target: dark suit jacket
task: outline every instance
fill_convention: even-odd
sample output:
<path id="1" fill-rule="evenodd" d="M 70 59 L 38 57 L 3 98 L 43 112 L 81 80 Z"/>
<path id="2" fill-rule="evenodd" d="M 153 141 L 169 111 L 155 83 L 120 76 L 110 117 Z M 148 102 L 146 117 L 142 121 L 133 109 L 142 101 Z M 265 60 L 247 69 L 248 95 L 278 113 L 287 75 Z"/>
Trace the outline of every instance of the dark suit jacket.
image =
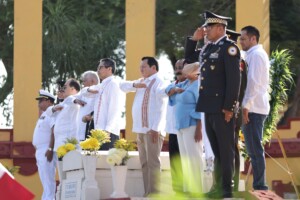
<path id="1" fill-rule="evenodd" d="M 210 44 L 207 46 L 201 56 L 202 63 L 200 63 L 201 67 L 201 84 L 199 92 L 199 97 L 196 109 L 198 112 L 211 113 L 220 113 L 223 109 L 231 111 L 234 111 L 236 105 L 238 100 L 240 85 L 240 53 L 239 49 L 234 42 L 225 37 L 216 44 L 217 45 Z M 189 39 L 188 38 L 186 46 L 186 56 L 190 55 L 190 58 L 193 58 L 192 53 L 195 49 L 196 42 Z"/>

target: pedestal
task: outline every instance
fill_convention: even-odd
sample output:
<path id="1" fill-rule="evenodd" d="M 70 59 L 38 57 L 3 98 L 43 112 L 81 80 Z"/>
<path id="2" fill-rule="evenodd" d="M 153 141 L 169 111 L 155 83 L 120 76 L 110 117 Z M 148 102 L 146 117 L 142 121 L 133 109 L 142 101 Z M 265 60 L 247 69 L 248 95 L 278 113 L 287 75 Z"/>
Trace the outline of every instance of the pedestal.
<path id="1" fill-rule="evenodd" d="M 84 170 L 84 174 L 85 176 L 82 187 L 82 200 L 96 200 L 100 199 L 100 191 L 98 185 L 98 184 L 95 178 L 97 163 L 97 158 L 96 156 L 92 156 L 82 155 L 82 158 Z"/>
<path id="2" fill-rule="evenodd" d="M 127 165 L 123 165 L 125 166 L 112 166 L 111 168 L 113 187 L 113 193 L 109 196 L 112 198 L 121 198 L 128 197 L 128 194 L 125 193 L 125 187 L 127 171 Z"/>
<path id="3" fill-rule="evenodd" d="M 56 199 L 59 200 L 61 199 L 62 183 L 65 178 L 66 178 L 66 174 L 63 170 L 63 161 L 58 161 L 57 164 L 58 173 L 59 177 L 59 185 L 57 186 Z"/>

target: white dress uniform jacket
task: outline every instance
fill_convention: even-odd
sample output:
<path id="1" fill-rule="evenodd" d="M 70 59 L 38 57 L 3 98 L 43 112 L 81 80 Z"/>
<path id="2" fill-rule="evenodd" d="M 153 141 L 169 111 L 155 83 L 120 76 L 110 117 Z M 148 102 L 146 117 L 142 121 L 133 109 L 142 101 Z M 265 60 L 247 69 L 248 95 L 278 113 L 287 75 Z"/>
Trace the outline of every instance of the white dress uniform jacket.
<path id="1" fill-rule="evenodd" d="M 48 162 L 45 154 L 48 149 L 51 138 L 51 129 L 55 123 L 53 119 L 50 114 L 49 110 L 51 110 L 53 106 L 50 106 L 46 111 L 42 113 L 37 122 L 36 126 L 34 130 L 33 139 L 32 143 L 36 149 L 35 155 L 39 174 L 40 178 L 43 188 L 42 200 L 54 200 L 55 198 L 56 182 L 55 177 L 56 157 L 54 154 L 52 161 Z"/>
<path id="2" fill-rule="evenodd" d="M 77 131 L 77 119 L 80 106 L 79 105 L 74 103 L 75 98 L 74 96 L 70 96 L 63 100 L 64 101 L 57 105 L 63 106 L 62 107 L 64 108 L 60 111 L 56 111 L 58 112 L 54 114 L 55 119 L 54 134 L 55 140 L 54 151 L 56 151 L 58 147 L 64 144 L 67 138 L 75 138 L 78 140 L 78 138 L 76 138 Z"/>

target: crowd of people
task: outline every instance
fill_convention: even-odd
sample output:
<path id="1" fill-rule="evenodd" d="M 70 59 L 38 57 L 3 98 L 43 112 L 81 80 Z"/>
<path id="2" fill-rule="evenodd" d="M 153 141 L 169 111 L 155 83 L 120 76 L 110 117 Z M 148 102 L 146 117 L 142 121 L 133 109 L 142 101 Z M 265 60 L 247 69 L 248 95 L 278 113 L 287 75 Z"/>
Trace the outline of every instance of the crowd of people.
<path id="1" fill-rule="evenodd" d="M 231 18 L 218 15 L 206 10 L 204 14 L 205 24 L 195 30 L 193 36 L 186 38 L 185 57 L 177 61 L 174 67 L 176 80 L 170 84 L 165 82 L 160 75 L 158 61 L 153 57 L 146 56 L 141 59 L 139 69 L 141 73 L 141 78 L 131 81 L 118 81 L 114 76 L 116 65 L 115 61 L 109 58 L 101 59 L 96 72 L 88 71 L 82 74 L 81 78 L 83 89 L 77 80 L 70 78 L 59 89 L 57 95 L 58 103 L 54 104 L 56 97 L 45 90 L 41 90 L 37 98 L 40 111 L 40 115 L 34 132 L 33 143 L 36 149 L 36 158 L 40 177 L 44 190 L 42 199 L 54 199 L 55 191 L 55 167 L 57 158 L 56 151 L 58 147 L 64 143 L 67 138 L 74 137 L 80 141 L 87 138 L 91 129 L 99 129 L 104 130 L 110 134 L 111 142 L 102 146 L 100 150 L 107 150 L 113 147 L 113 143 L 119 138 L 120 129 L 119 124 L 121 112 L 122 93 L 135 92 L 135 96 L 132 107 L 133 132 L 137 134 L 137 144 L 143 177 L 145 196 L 159 192 L 158 185 L 160 178 L 160 154 L 165 136 L 169 133 L 169 150 L 173 190 L 177 193 L 204 196 L 208 198 L 229 198 L 233 196 L 233 191 L 238 191 L 239 177 L 239 164 L 238 137 L 240 129 L 244 132 L 246 148 L 253 167 L 253 190 L 267 190 L 264 152 L 261 144 L 263 125 L 270 109 L 268 96 L 269 78 L 269 61 L 268 56 L 259 43 L 259 30 L 253 26 L 245 26 L 239 33 L 226 29 Z M 205 165 L 213 171 L 213 184 L 209 192 L 203 194 L 203 173 Z M 241 58 L 240 48 L 237 46 L 238 38 L 242 49 L 245 53 L 245 57 Z M 203 148 L 206 154 L 206 164 L 203 160 Z M 198 48 L 198 43 L 203 43 L 202 47 Z"/>

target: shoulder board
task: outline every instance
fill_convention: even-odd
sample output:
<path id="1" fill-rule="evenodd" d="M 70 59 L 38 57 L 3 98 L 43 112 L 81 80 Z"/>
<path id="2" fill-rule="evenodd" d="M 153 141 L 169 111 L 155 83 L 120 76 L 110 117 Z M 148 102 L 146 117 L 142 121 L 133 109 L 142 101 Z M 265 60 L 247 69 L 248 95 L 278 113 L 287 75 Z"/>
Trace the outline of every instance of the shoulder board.
<path id="1" fill-rule="evenodd" d="M 227 37 L 224 41 L 224 43 L 231 44 L 237 44 L 232 40 L 231 40 L 228 38 Z"/>

